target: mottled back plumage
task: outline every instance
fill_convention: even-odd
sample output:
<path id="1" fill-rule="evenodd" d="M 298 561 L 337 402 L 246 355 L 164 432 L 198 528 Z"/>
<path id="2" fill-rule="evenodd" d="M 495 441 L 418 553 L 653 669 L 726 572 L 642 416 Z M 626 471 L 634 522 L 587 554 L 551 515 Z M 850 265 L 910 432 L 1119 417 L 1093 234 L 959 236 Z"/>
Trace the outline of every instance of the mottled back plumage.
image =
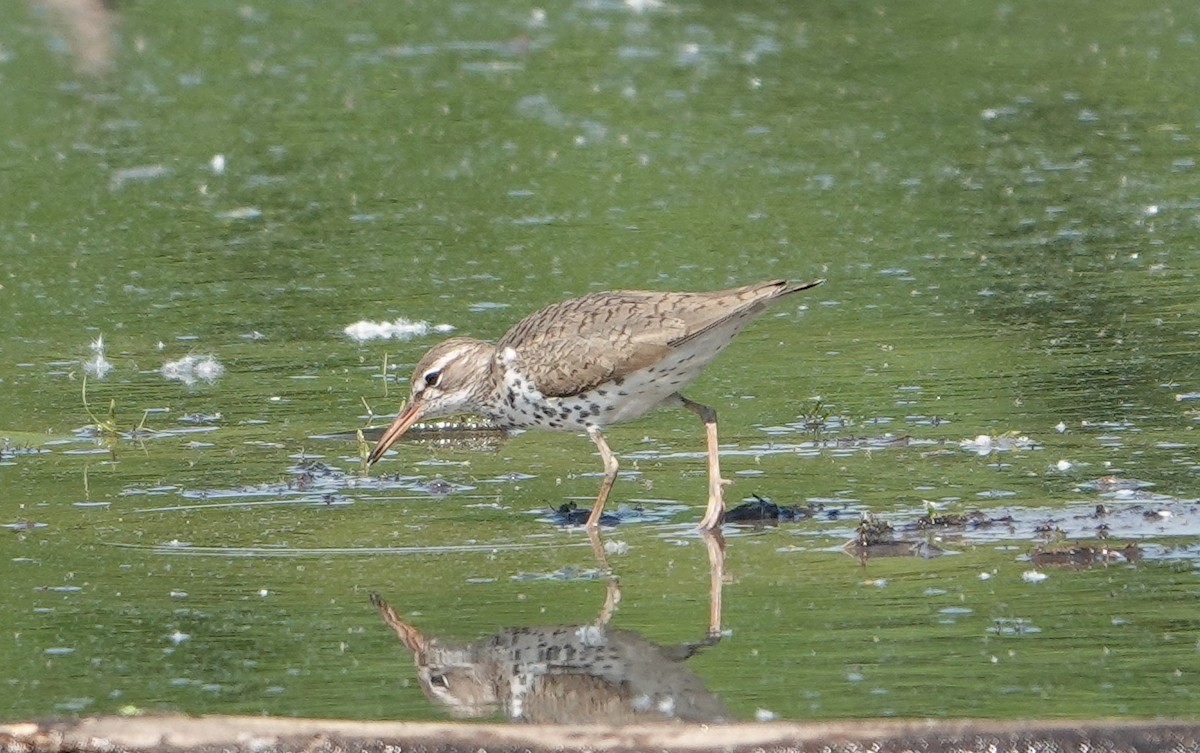
<path id="1" fill-rule="evenodd" d="M 703 292 L 669 292 L 636 290 L 598 292 L 548 306 L 519 321 L 497 344 L 498 351 L 510 346 L 517 352 L 520 362 L 539 365 L 532 379 L 544 395 L 556 397 L 580 393 L 660 362 L 669 351 L 729 320 L 747 322 L 764 309 L 768 301 L 815 286 L 819 281 L 790 285 L 784 279 L 726 290 Z"/>

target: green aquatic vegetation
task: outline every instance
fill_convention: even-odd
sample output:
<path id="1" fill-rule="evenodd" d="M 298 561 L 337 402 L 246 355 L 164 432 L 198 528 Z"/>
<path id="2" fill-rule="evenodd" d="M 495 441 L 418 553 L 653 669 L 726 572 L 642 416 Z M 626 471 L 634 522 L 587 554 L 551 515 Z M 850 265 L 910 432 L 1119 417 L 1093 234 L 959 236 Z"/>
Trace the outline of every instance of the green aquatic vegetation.
<path id="1" fill-rule="evenodd" d="M 811 433 L 814 439 L 819 439 L 827 426 L 830 412 L 822 398 L 816 397 L 804 409 L 801 414 L 801 423 L 805 430 Z"/>
<path id="2" fill-rule="evenodd" d="M 146 425 L 150 412 L 149 410 L 143 410 L 141 418 L 136 425 L 129 429 L 125 429 L 117 417 L 117 407 L 116 398 L 110 398 L 106 413 L 103 417 L 97 416 L 88 400 L 87 389 L 87 378 L 86 374 L 82 376 L 81 397 L 84 409 L 92 422 L 91 427 L 95 431 L 97 438 L 106 441 L 112 441 L 123 438 L 137 438 L 156 433 Z"/>
<path id="3" fill-rule="evenodd" d="M 389 393 L 388 365 L 389 355 L 386 351 L 383 354 L 381 372 L 384 392 L 383 397 L 388 399 Z"/>
<path id="4" fill-rule="evenodd" d="M 81 385 L 81 397 L 84 409 L 92 421 L 92 425 L 98 435 L 105 437 L 119 437 L 120 432 L 116 418 L 116 403 L 115 398 L 110 399 L 107 416 L 103 419 L 99 418 L 92 410 L 87 397 L 87 375 L 83 374 Z"/>
<path id="5" fill-rule="evenodd" d="M 356 445 L 362 473 L 365 475 L 369 472 L 369 457 L 371 449 L 371 445 L 365 438 L 361 428 L 356 430 Z"/>

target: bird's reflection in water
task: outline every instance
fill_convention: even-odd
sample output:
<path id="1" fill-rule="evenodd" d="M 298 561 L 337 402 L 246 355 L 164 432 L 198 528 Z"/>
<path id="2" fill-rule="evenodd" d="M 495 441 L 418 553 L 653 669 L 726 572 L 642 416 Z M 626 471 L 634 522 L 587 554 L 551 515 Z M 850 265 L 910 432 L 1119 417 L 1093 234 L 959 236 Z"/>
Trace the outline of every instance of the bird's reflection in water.
<path id="1" fill-rule="evenodd" d="M 30 7 L 36 9 L 38 5 L 43 5 L 51 11 L 51 18 L 65 38 L 70 49 L 73 65 L 77 73 L 94 76 L 100 76 L 112 71 L 116 66 L 117 44 L 116 34 L 119 18 L 115 0 L 39 0 L 29 0 Z"/>
<path id="2" fill-rule="evenodd" d="M 423 633 L 400 618 L 392 607 L 375 593 L 370 599 L 413 656 L 419 682 L 427 697 L 455 717 L 476 718 L 501 713 L 512 721 L 571 724 L 676 720 L 714 722 L 732 720 L 724 702 L 705 687 L 702 679 L 684 665 L 685 660 L 719 641 L 724 545 L 719 533 L 702 532 L 710 560 L 710 622 L 706 636 L 697 642 L 665 646 L 654 643 L 635 631 L 611 628 L 609 624 L 621 595 L 616 577 L 609 577 L 605 604 L 596 620 L 589 624 L 510 628 L 469 643 L 443 641 Z M 593 534 L 593 544 L 599 558 L 603 551 Z"/>

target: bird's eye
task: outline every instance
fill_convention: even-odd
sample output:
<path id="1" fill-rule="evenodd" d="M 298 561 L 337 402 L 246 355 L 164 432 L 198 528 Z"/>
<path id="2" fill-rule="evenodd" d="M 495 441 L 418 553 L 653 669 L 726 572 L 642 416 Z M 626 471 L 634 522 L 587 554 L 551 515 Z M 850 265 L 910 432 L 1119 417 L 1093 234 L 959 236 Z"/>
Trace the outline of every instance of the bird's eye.
<path id="1" fill-rule="evenodd" d="M 440 380 L 441 376 L 441 371 L 432 371 L 425 374 L 424 379 L 425 385 L 431 387 L 436 386 Z"/>

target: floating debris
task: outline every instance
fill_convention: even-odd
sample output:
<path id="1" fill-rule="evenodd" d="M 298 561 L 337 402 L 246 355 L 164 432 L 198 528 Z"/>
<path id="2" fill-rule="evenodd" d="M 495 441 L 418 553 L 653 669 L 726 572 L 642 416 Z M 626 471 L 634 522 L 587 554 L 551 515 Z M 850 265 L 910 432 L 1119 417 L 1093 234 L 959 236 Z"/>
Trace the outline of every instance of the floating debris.
<path id="1" fill-rule="evenodd" d="M 984 528 L 996 525 L 1005 525 L 1010 526 L 1015 522 L 1011 515 L 992 517 L 980 510 L 975 510 L 965 513 L 949 513 L 937 514 L 929 509 L 924 516 L 919 517 L 911 527 L 917 530 L 923 530 L 945 528 Z"/>
<path id="2" fill-rule="evenodd" d="M 263 214 L 260 208 L 247 206 L 219 212 L 216 214 L 216 218 L 220 220 L 238 221 L 255 220 L 261 218 Z"/>
<path id="3" fill-rule="evenodd" d="M 856 532 L 855 540 L 860 546 L 867 547 L 874 545 L 894 542 L 894 530 L 892 525 L 870 513 L 862 513 Z"/>
<path id="4" fill-rule="evenodd" d="M 1010 432 L 1005 434 L 994 436 L 983 434 L 979 435 L 973 439 L 960 440 L 959 444 L 962 449 L 984 456 L 997 452 L 1021 450 L 1037 449 L 1038 445 L 1028 437 L 1014 432 Z"/>
<path id="5" fill-rule="evenodd" d="M 940 528 L 951 527 L 965 527 L 971 518 L 968 514 L 954 513 L 935 514 L 931 509 L 924 515 L 918 518 L 915 524 L 918 529 Z"/>
<path id="6" fill-rule="evenodd" d="M 931 558 L 946 554 L 944 550 L 927 540 L 914 540 L 896 539 L 893 525 L 869 513 L 863 513 L 854 538 L 846 542 L 843 546 L 844 551 L 864 561 L 870 557 L 893 556 L 912 556 L 924 558 Z"/>
<path id="7" fill-rule="evenodd" d="M 392 322 L 375 322 L 362 320 L 349 325 L 343 329 L 344 334 L 358 342 L 364 342 L 375 339 L 385 339 L 406 340 L 427 335 L 432 332 L 443 333 L 454 331 L 455 327 L 445 323 L 434 325 L 427 321 L 422 320 L 418 321 L 409 320 L 401 317 Z"/>
<path id="8" fill-rule="evenodd" d="M 119 190 L 127 183 L 137 181 L 147 181 L 163 177 L 170 174 L 170 169 L 161 164 L 154 164 L 114 170 L 110 177 L 110 190 Z"/>
<path id="9" fill-rule="evenodd" d="M 603 549 L 606 554 L 619 555 L 627 554 L 630 550 L 630 546 L 626 542 L 619 540 L 606 540 L 603 544 Z"/>
<path id="10" fill-rule="evenodd" d="M 196 356 L 189 355 L 183 358 L 165 363 L 160 370 L 161 375 L 168 380 L 180 381 L 189 386 L 201 381 L 212 383 L 224 373 L 224 367 L 211 355 Z"/>

